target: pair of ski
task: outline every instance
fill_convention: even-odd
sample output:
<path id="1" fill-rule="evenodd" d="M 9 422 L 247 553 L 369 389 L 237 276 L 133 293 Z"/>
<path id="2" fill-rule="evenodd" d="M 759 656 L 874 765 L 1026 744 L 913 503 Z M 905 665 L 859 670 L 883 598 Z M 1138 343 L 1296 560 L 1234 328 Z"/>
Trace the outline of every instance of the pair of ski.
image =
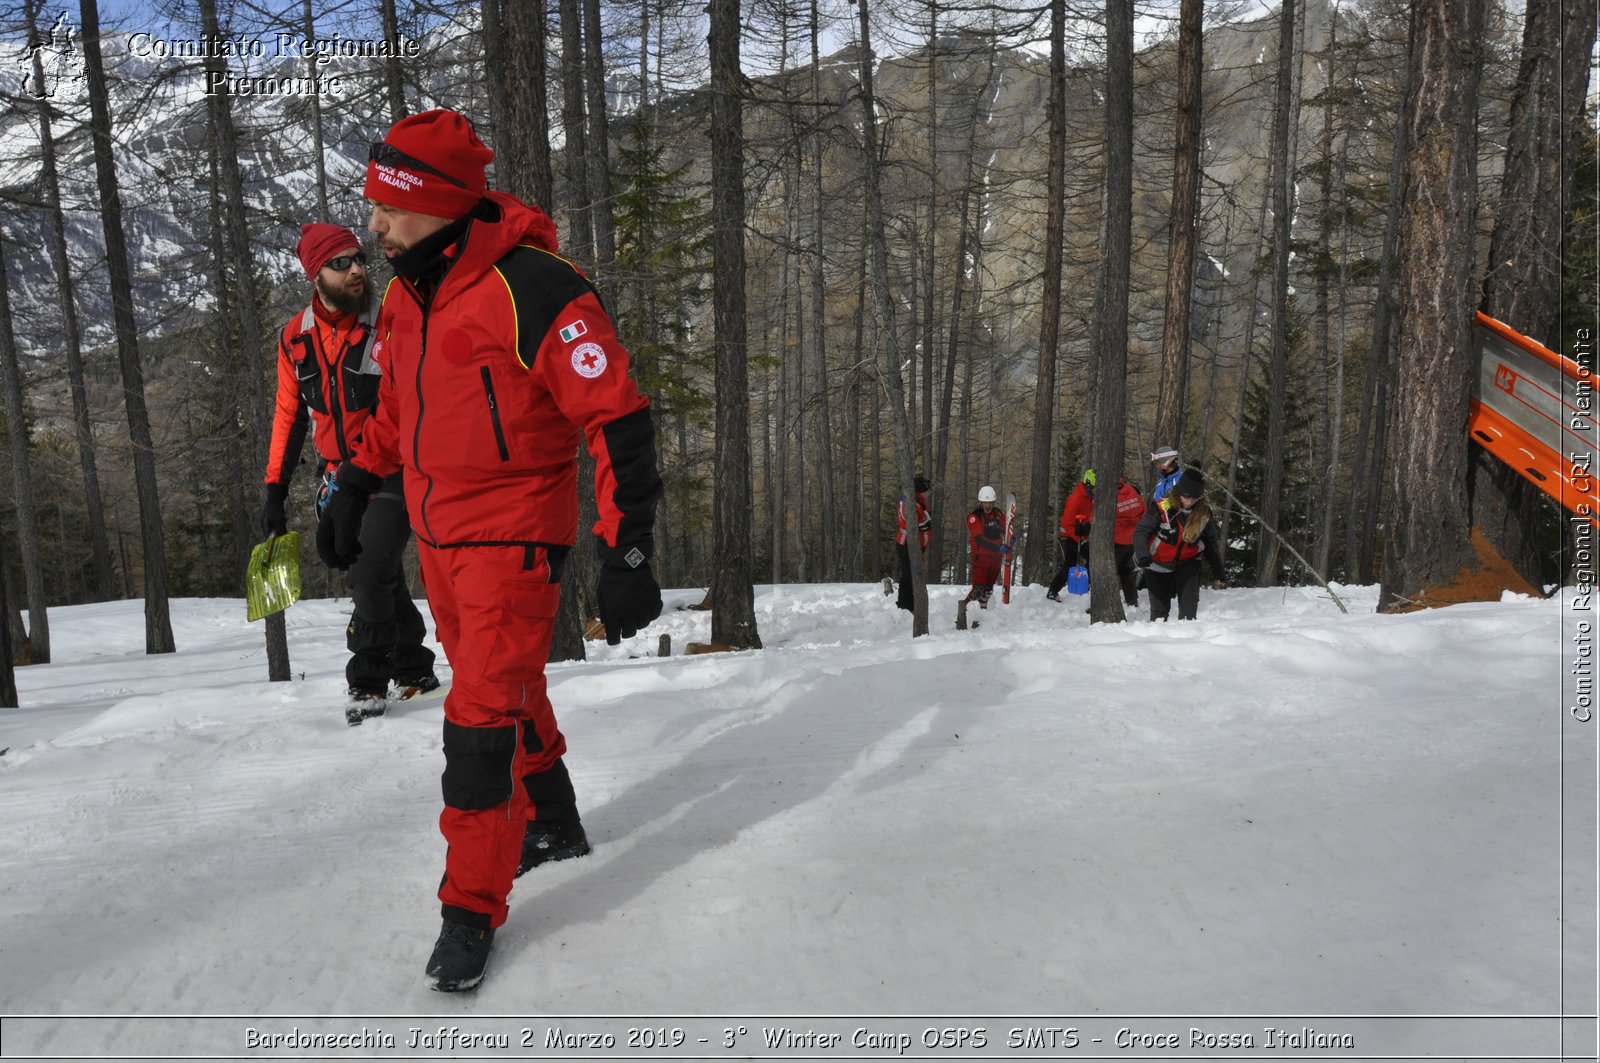
<path id="1" fill-rule="evenodd" d="M 1003 526 L 1002 543 L 1002 604 L 1009 604 L 1014 567 L 1016 532 L 1016 513 L 1017 505 L 1014 493 L 1008 493 Z M 958 630 L 975 629 L 981 625 L 979 619 L 967 620 L 967 605 L 973 598 L 973 590 L 958 603 L 956 626 Z"/>

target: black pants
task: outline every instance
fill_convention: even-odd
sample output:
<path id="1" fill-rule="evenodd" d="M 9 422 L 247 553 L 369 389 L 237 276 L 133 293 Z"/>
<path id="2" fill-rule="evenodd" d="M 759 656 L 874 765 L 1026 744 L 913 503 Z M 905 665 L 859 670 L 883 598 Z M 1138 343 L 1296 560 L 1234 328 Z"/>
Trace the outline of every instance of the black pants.
<path id="1" fill-rule="evenodd" d="M 1179 563 L 1172 572 L 1159 572 L 1152 568 L 1146 571 L 1145 586 L 1150 598 L 1150 621 L 1164 621 L 1168 619 L 1171 601 L 1175 594 L 1178 599 L 1180 620 L 1194 620 L 1197 615 L 1201 562 L 1200 558 L 1193 558 Z"/>
<path id="2" fill-rule="evenodd" d="M 411 534 L 399 472 L 386 479 L 364 514 L 360 534 L 361 553 L 346 575 L 354 610 L 347 631 L 347 649 L 352 653 L 345 672 L 350 690 L 372 693 L 386 693 L 391 680 L 405 684 L 433 675 L 434 653 L 424 645 L 425 623 L 410 594 L 403 567 L 403 553 Z"/>
<path id="3" fill-rule="evenodd" d="M 1058 541 L 1062 557 L 1060 565 L 1049 586 L 1049 595 L 1058 595 L 1067 582 L 1070 569 L 1079 564 L 1088 565 L 1088 542 L 1061 536 Z"/>
<path id="4" fill-rule="evenodd" d="M 1115 543 L 1114 550 L 1119 581 L 1122 591 L 1125 604 L 1129 606 L 1137 606 L 1137 570 L 1134 560 L 1132 543 L 1124 545 Z"/>

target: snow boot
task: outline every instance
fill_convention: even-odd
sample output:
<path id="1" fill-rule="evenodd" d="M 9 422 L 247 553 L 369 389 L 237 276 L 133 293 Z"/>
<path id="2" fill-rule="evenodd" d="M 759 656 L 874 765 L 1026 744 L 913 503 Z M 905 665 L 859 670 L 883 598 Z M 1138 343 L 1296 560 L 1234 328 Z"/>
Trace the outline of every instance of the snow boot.
<path id="1" fill-rule="evenodd" d="M 415 679 L 402 681 L 397 679 L 393 682 L 397 691 L 395 700 L 404 701 L 422 694 L 426 694 L 438 689 L 441 685 L 439 680 L 431 674 Z"/>
<path id="2" fill-rule="evenodd" d="M 428 962 L 425 973 L 430 989 L 440 992 L 456 992 L 475 989 L 482 980 L 495 931 L 490 929 L 474 927 L 446 919 Z"/>
<path id="3" fill-rule="evenodd" d="M 546 822 L 530 821 L 527 825 L 522 843 L 521 857 L 515 877 L 519 877 L 532 869 L 545 863 L 585 856 L 593 851 L 580 820 L 574 815 L 568 819 Z"/>
<path id="4" fill-rule="evenodd" d="M 348 700 L 345 710 L 346 725 L 353 726 L 361 724 L 365 719 L 384 715 L 387 705 L 386 694 L 367 691 L 352 690 L 348 690 Z"/>

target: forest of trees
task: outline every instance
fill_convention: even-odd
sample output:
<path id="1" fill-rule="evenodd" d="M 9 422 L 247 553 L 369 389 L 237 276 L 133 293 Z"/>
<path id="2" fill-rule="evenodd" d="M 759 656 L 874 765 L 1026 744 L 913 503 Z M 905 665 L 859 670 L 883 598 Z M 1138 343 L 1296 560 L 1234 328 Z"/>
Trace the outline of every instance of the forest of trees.
<path id="1" fill-rule="evenodd" d="M 299 223 L 319 219 L 363 229 L 366 148 L 400 115 L 442 105 L 467 112 L 497 154 L 490 182 L 549 209 L 567 253 L 597 281 L 653 404 L 667 494 L 658 515 L 656 567 L 663 586 L 709 587 L 715 642 L 757 646 L 752 584 L 876 580 L 892 572 L 896 500 L 920 471 L 933 482 L 934 540 L 916 576 L 915 633 L 928 630 L 925 584 L 966 580 L 964 517 L 985 482 L 1020 499 L 1022 578 L 1039 583 L 1056 565 L 1055 515 L 1085 466 L 1148 488 L 1150 449 L 1171 444 L 1207 472 L 1234 583 L 1382 582 L 1385 607 L 1412 605 L 1481 560 L 1467 533 L 1477 526 L 1534 587 L 1564 579 L 1564 515 L 1466 440 L 1473 310 L 1483 309 L 1563 354 L 1596 322 L 1596 149 L 1589 80 L 1596 6 L 1547 0 L 1284 0 L 1001 3 L 854 0 L 560 0 L 553 4 L 435 0 L 160 0 L 136 12 L 81 0 L 74 12 L 22 0 L 2 16 L 18 59 L 0 118 L 0 380 L 10 504 L 0 507 L 4 659 L 49 660 L 48 606 L 142 596 L 150 653 L 173 650 L 169 597 L 242 595 L 243 564 L 256 536 L 277 330 L 310 296 L 291 252 Z M 569 635 L 589 609 L 581 550 L 574 554 Z M 300 472 L 289 525 L 309 531 L 314 476 Z M 303 565 L 307 595 L 341 593 L 308 547 Z M 332 54 L 287 54 L 307 36 L 334 44 Z M 261 80 L 207 96 L 206 77 Z M 1122 618 L 1112 590 L 1094 620 Z M 574 634 L 557 655 L 583 654 Z"/>

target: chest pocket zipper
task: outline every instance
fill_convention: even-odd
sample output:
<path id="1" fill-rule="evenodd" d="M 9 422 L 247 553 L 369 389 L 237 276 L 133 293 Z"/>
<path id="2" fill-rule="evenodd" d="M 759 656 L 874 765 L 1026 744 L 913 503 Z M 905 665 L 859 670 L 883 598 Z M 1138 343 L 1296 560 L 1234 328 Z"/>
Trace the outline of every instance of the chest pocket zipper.
<path id="1" fill-rule="evenodd" d="M 377 404 L 380 380 L 380 370 L 371 356 L 372 330 L 365 330 L 358 338 L 354 337 L 347 343 L 340 361 L 344 386 L 344 403 L 347 410 L 374 409 Z"/>
<path id="2" fill-rule="evenodd" d="M 324 398 L 321 368 L 313 341 L 309 335 L 303 334 L 295 339 L 301 349 L 299 358 L 294 360 L 300 395 L 306 406 L 319 413 L 330 413 Z"/>
<path id="3" fill-rule="evenodd" d="M 508 461 L 510 456 L 496 401 L 490 368 L 486 365 L 480 367 L 480 371 L 499 456 L 502 461 Z"/>

